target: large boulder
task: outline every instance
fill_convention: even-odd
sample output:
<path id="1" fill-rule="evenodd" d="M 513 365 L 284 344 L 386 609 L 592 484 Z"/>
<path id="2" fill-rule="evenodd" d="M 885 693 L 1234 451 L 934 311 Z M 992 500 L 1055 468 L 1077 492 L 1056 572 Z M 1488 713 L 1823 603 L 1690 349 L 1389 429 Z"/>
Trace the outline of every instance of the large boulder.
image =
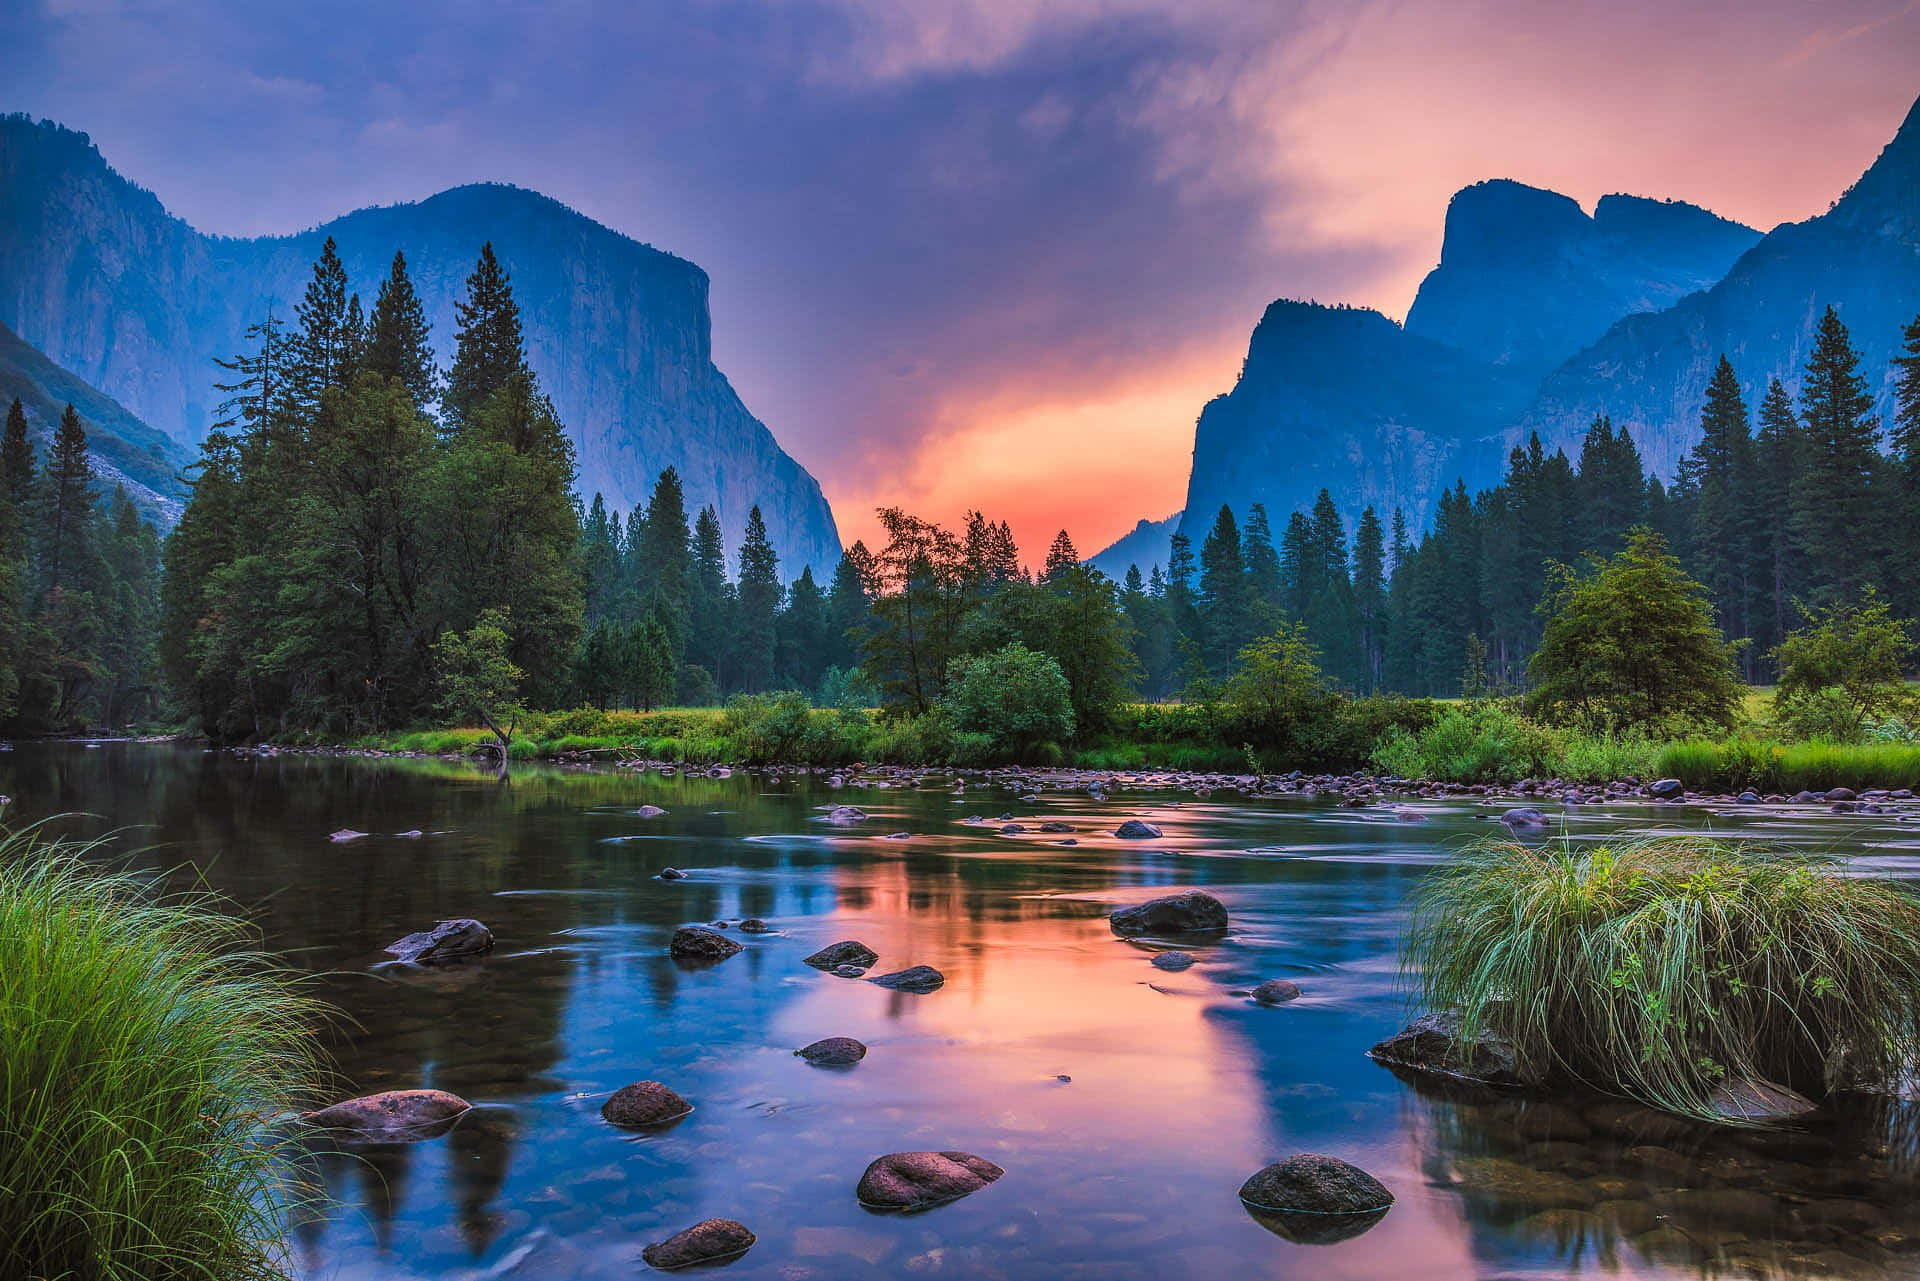
<path id="1" fill-rule="evenodd" d="M 669 952 L 674 958 L 696 961 L 720 961 L 745 950 L 741 944 L 720 932 L 704 926 L 685 926 L 677 929 L 670 940 Z"/>
<path id="2" fill-rule="evenodd" d="M 666 1124 L 688 1115 L 694 1109 L 690 1103 L 671 1088 L 658 1081 L 648 1080 L 634 1083 L 621 1088 L 608 1098 L 601 1110 L 603 1118 L 613 1125 L 629 1128 L 643 1128 Z"/>
<path id="3" fill-rule="evenodd" d="M 910 1211 L 925 1209 L 966 1196 L 998 1180 L 1005 1173 L 1002 1168 L 979 1157 L 959 1151 L 918 1151 L 887 1154 L 870 1163 L 859 1182 L 856 1195 L 861 1204 L 876 1209 Z"/>
<path id="4" fill-rule="evenodd" d="M 729 1219 L 712 1218 L 702 1221 L 661 1242 L 651 1244 L 643 1249 L 641 1257 L 648 1266 L 661 1270 L 674 1270 L 697 1265 L 726 1262 L 742 1255 L 756 1243 L 756 1235 L 740 1223 Z"/>
<path id="5" fill-rule="evenodd" d="M 1109 925 L 1114 934 L 1125 937 L 1208 934 L 1224 933 L 1228 926 L 1227 909 L 1219 900 L 1201 891 L 1191 890 L 1179 894 L 1157 898 L 1141 904 L 1117 909 L 1109 915 Z"/>
<path id="6" fill-rule="evenodd" d="M 1493 1085 L 1517 1086 L 1527 1083 L 1518 1066 L 1515 1050 L 1507 1039 L 1483 1024 L 1470 1041 L 1464 1035 L 1464 1020 L 1456 1013 L 1424 1014 L 1400 1032 L 1376 1044 L 1367 1053 L 1377 1061 L 1393 1067 L 1475 1081 Z"/>
<path id="7" fill-rule="evenodd" d="M 829 1067 L 850 1066 L 860 1061 L 867 1053 L 867 1046 L 855 1038 L 835 1036 L 816 1041 L 794 1052 L 810 1064 Z"/>
<path id="8" fill-rule="evenodd" d="M 1372 1175 L 1347 1162 L 1324 1154 L 1302 1154 L 1267 1166 L 1249 1177 L 1239 1189 L 1240 1199 L 1251 1207 L 1269 1211 L 1331 1215 L 1375 1214 L 1387 1210 L 1395 1200 L 1392 1193 Z"/>
<path id="9" fill-rule="evenodd" d="M 347 1100 L 301 1116 L 305 1124 L 363 1142 L 410 1142 L 442 1135 L 473 1107 L 466 1099 L 438 1089 L 415 1089 L 384 1092 Z"/>
<path id="10" fill-rule="evenodd" d="M 803 959 L 805 964 L 824 970 L 833 970 L 845 965 L 870 966 L 878 960 L 877 953 L 858 940 L 843 940 L 831 944 Z"/>
<path id="11" fill-rule="evenodd" d="M 1662 778 L 1648 785 L 1649 794 L 1658 800 L 1676 800 L 1683 799 L 1685 794 L 1684 784 L 1678 778 Z"/>
<path id="12" fill-rule="evenodd" d="M 1156 839 L 1162 836 L 1160 827 L 1135 819 L 1128 819 L 1115 830 L 1115 836 L 1122 839 Z"/>
<path id="13" fill-rule="evenodd" d="M 385 950 L 404 962 L 422 964 L 444 963 L 489 952 L 496 942 L 491 932 L 482 922 L 468 918 L 441 920 L 431 929 L 406 936 L 389 945 Z"/>
<path id="14" fill-rule="evenodd" d="M 871 978 L 869 981 L 885 988 L 922 994 L 931 992 L 944 985 L 945 977 L 941 972 L 931 966 L 919 965 Z"/>

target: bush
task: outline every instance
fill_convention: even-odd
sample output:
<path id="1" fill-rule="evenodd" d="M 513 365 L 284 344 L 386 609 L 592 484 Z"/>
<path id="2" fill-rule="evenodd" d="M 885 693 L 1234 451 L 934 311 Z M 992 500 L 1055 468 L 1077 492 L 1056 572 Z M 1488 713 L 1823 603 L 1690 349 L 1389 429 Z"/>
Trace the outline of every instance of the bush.
<path id="1" fill-rule="evenodd" d="M 719 732 L 733 747 L 733 759 L 750 765 L 799 760 L 799 750 L 811 726 L 812 707 L 804 695 L 794 690 L 771 694 L 737 694 L 728 700 L 719 723 Z"/>
<path id="2" fill-rule="evenodd" d="M 1382 770 L 1398 776 L 1457 783 L 1508 781 L 1553 773 L 1558 746 L 1552 733 L 1493 701 L 1449 707 L 1418 733 L 1393 727 L 1372 754 L 1373 763 Z"/>
<path id="3" fill-rule="evenodd" d="M 1855 742 L 1864 736 L 1867 723 L 1912 715 L 1916 702 L 1906 685 L 1904 670 L 1915 648 L 1911 623 L 1894 617 L 1889 604 L 1869 587 L 1858 604 L 1845 604 L 1822 610 L 1808 610 L 1808 625 L 1789 634 L 1774 652 L 1781 672 L 1775 704 L 1783 724 L 1796 736 Z"/>
<path id="4" fill-rule="evenodd" d="M 1722 1080 L 1769 1079 L 1816 1096 L 1846 1082 L 1890 1084 L 1913 1066 L 1920 1044 L 1920 902 L 1890 882 L 1851 875 L 1835 863 L 1687 836 L 1567 849 L 1496 843 L 1471 848 L 1428 878 L 1417 893 L 1406 954 L 1428 1008 L 1460 1012 L 1470 1035 L 1483 1026 L 1510 1037 L 1524 1072 L 1544 1080 L 1577 1081 L 1684 1114 L 1713 1117 L 1709 1097 Z"/>
<path id="5" fill-rule="evenodd" d="M 298 994 L 288 972 L 246 948 L 245 928 L 206 898 L 166 897 L 149 877 L 93 870 L 85 861 L 98 847 L 41 841 L 31 831 L 0 836 L 0 1110 L 6 1132 L 0 1155 L 0 1256 L 32 1276 L 123 1279 L 279 1276 L 277 1234 L 284 1152 L 265 1118 L 306 1098 L 316 1078 L 308 1033 L 318 1007 Z"/>
<path id="6" fill-rule="evenodd" d="M 988 653 L 957 659 L 951 665 L 943 706 L 959 733 L 983 735 L 990 742 L 989 755 L 1001 761 L 1031 759 L 1041 743 L 1070 740 L 1074 735 L 1075 717 L 1068 681 L 1057 660 L 1015 642 Z"/>

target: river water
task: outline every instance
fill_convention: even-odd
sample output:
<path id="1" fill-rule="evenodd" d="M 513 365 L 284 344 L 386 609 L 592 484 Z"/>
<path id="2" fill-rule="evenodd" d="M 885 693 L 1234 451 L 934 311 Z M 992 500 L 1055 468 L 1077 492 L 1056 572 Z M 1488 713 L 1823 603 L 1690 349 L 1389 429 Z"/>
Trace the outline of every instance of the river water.
<path id="1" fill-rule="evenodd" d="M 508 779 L 445 761 L 234 757 L 185 745 L 23 744 L 0 755 L 10 823 L 67 812 L 69 829 L 128 828 L 150 862 L 193 869 L 244 908 L 347 1018 L 330 1036 L 343 1094 L 425 1086 L 454 1090 L 479 1106 L 445 1138 L 312 1162 L 325 1197 L 289 1227 L 294 1268 L 307 1278 L 627 1278 L 641 1270 L 640 1248 L 708 1216 L 741 1219 L 760 1239 L 724 1272 L 738 1278 L 1352 1278 L 1920 1276 L 1914 1123 L 1902 1109 L 1863 1106 L 1801 1134 L 1706 1132 L 1620 1106 L 1445 1098 L 1414 1089 L 1363 1055 L 1408 1017 L 1395 954 L 1407 897 L 1425 870 L 1492 827 L 1498 806 L 1337 807 L 1334 803 L 1121 789 L 1108 800 L 1051 792 L 1030 803 L 997 786 L 830 790 L 817 780 L 516 769 Z M 1336 1245 L 1297 1245 L 1257 1223 L 1234 1193 L 1262 1165 L 1303 1151 L 1339 1155 L 1380 1177 L 1398 1201 L 1377 1227 Z M 1887 816 L 1732 813 L 1620 803 L 1566 816 L 1572 839 L 1691 825 L 1849 853 L 1888 875 L 1920 876 L 1920 832 Z M 1005 1167 L 1004 1179 L 963 1200 L 907 1218 L 868 1213 L 853 1188 L 873 1156 L 910 1149 L 967 1150 Z M 1106 911 L 1190 884 L 1227 903 L 1234 929 L 1181 974 L 1151 968 L 1152 947 L 1113 937 Z M 387 965 L 386 943 L 452 915 L 481 918 L 499 939 L 488 958 L 429 972 Z M 887 970 L 932 964 L 948 981 L 921 996 L 811 970 L 800 958 L 839 939 L 864 940 Z M 697 1108 L 670 1130 L 635 1137 L 599 1119 L 607 1093 L 642 1078 L 666 1081 Z M 718 966 L 685 969 L 665 953 L 675 926 L 749 916 L 773 926 Z M 791 1051 L 824 1036 L 854 1036 L 872 1048 L 852 1070 L 811 1068 Z M 1269 977 L 1298 981 L 1304 997 L 1271 1009 L 1236 994 Z M 853 829 L 827 825 L 823 807 L 851 802 L 873 816 Z M 1162 827 L 1162 840 L 1119 841 L 1112 829 L 1134 816 Z M 1029 826 L 1060 819 L 1075 833 L 1001 835 L 1001 813 Z"/>

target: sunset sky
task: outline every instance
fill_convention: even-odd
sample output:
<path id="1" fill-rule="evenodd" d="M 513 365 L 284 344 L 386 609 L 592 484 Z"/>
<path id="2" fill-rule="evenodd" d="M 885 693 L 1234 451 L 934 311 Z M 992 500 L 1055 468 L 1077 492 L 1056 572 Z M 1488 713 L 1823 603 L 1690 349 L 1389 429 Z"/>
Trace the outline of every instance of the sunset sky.
<path id="1" fill-rule="evenodd" d="M 147 0 L 29 0 L 0 6 L 0 47 L 10 50 L 0 104 L 89 131 L 110 162 L 200 229 L 237 235 L 293 231 L 364 204 L 412 199 L 467 180 L 506 180 L 545 191 L 627 234 L 690 258 L 711 273 L 717 362 L 791 452 L 821 479 L 847 539 L 873 535 L 872 507 L 897 503 L 946 520 L 973 506 L 1010 519 L 1031 556 L 1064 524 L 1086 552 L 1183 500 L 1193 420 L 1206 400 L 1232 386 L 1252 323 L 1275 296 L 1358 303 L 1400 316 L 1437 256 L 1446 197 L 1466 182 L 1503 175 L 1592 200 L 1613 190 L 1690 200 L 1761 228 L 1817 214 L 1873 160 L 1920 88 L 1920 2 L 1313 3 L 1195 0 L 721 0 L 693 4 L 369 3 L 287 6 Z"/>

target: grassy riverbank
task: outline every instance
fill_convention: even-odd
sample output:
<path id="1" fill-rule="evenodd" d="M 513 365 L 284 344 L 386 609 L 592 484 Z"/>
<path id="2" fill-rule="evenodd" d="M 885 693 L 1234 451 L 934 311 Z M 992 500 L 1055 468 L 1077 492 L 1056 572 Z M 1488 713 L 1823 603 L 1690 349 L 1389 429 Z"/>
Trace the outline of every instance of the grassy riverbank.
<path id="1" fill-rule="evenodd" d="M 645 712 L 584 709 L 521 718 L 509 754 L 515 760 L 642 759 L 690 765 L 775 763 L 835 767 L 853 764 L 972 767 L 1018 764 L 1120 770 L 1363 772 L 1429 782 L 1496 785 L 1531 778 L 1597 784 L 1625 778 L 1678 778 L 1693 792 L 1779 794 L 1836 787 L 1920 789 L 1920 743 L 1794 741 L 1771 724 L 1769 697 L 1760 691 L 1738 731 L 1712 737 L 1615 735 L 1542 724 L 1503 702 L 1456 703 L 1391 698 L 1340 700 L 1309 721 L 1280 725 L 1252 723 L 1223 704 L 1141 704 L 1121 708 L 1107 731 L 1074 746 L 1045 743 L 1019 754 L 1001 754 L 987 735 L 959 732 L 940 713 L 892 718 L 866 709 L 818 709 L 789 694 L 735 700 L 725 708 L 676 708 Z M 446 727 L 363 737 L 348 746 L 399 752 L 463 755 L 492 749 L 497 741 L 484 728 Z"/>

